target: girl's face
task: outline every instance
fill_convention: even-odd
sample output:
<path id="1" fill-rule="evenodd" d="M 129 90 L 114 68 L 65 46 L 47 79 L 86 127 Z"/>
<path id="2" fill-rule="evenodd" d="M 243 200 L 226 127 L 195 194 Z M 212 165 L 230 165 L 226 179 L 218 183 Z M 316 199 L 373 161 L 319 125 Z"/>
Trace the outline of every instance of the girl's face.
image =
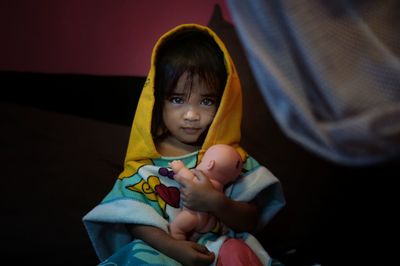
<path id="1" fill-rule="evenodd" d="M 202 133 L 206 131 L 213 120 L 218 107 L 217 96 L 215 93 L 208 89 L 205 83 L 200 81 L 198 76 L 196 74 L 193 78 L 190 91 L 188 88 L 187 84 L 187 75 L 185 72 L 179 79 L 176 87 L 170 96 L 165 101 L 163 111 L 163 121 L 168 130 L 170 141 L 179 147 L 190 145 L 197 145 L 197 142 Z"/>

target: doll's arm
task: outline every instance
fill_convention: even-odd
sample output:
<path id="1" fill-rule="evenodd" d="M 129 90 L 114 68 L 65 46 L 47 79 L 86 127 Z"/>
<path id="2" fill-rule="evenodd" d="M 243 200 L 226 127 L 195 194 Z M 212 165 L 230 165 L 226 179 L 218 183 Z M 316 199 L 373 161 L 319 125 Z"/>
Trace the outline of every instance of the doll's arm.
<path id="1" fill-rule="evenodd" d="M 177 182 L 181 183 L 180 180 L 182 178 L 193 180 L 195 177 L 193 173 L 187 168 L 184 165 L 182 161 L 178 160 L 175 160 L 170 163 L 169 164 L 175 174 L 174 178 Z"/>

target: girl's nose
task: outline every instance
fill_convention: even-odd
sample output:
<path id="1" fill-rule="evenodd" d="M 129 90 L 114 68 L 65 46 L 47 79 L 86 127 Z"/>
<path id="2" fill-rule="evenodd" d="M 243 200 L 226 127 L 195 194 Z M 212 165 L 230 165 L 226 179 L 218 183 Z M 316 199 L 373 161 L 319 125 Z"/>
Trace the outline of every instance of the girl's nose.
<path id="1" fill-rule="evenodd" d="M 189 109 L 185 111 L 184 116 L 184 120 L 191 121 L 198 121 L 200 119 L 200 115 L 199 114 L 194 108 L 190 107 L 191 108 L 187 108 Z"/>

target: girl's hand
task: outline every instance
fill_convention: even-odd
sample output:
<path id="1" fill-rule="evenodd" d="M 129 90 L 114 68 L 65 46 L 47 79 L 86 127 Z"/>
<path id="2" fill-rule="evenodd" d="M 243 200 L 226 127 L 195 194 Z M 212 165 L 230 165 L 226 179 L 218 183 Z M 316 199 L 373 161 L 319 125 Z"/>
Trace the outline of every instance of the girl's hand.
<path id="1" fill-rule="evenodd" d="M 222 196 L 224 196 L 224 194 L 215 189 L 208 177 L 200 170 L 193 169 L 193 174 L 197 177 L 195 180 L 181 179 L 177 180 L 182 186 L 180 189 L 181 194 L 181 198 L 184 206 L 190 209 L 197 211 L 211 211 L 217 200 Z"/>
<path id="2" fill-rule="evenodd" d="M 217 217 L 223 224 L 232 229 L 239 232 L 253 232 L 257 227 L 259 220 L 258 206 L 253 202 L 241 202 L 232 200 L 218 190 L 214 188 L 210 180 L 200 170 L 195 170 L 192 172 L 196 175 L 197 179 L 193 180 L 186 180 L 183 178 L 175 179 L 183 186 L 180 188 L 182 201 L 184 206 L 195 211 L 200 211 L 209 212 Z"/>
<path id="3" fill-rule="evenodd" d="M 179 241 L 179 252 L 180 253 L 176 254 L 175 259 L 181 263 L 181 264 L 191 266 L 191 265 L 195 266 L 200 265 L 209 265 L 214 261 L 215 257 L 214 253 L 209 251 L 206 247 L 191 241 Z"/>

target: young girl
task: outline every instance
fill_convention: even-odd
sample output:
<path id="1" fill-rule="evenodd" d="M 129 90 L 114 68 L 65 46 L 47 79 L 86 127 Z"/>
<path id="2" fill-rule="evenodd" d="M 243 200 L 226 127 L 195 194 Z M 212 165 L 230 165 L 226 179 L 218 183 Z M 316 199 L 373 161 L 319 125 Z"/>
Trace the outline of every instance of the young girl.
<path id="1" fill-rule="evenodd" d="M 232 61 L 223 43 L 209 28 L 192 24 L 184 24 L 173 29 L 161 37 L 153 51 L 150 71 L 141 95 L 133 123 L 123 171 L 111 191 L 102 202 L 87 214 L 83 219 L 96 252 L 103 265 L 230 265 L 234 262 L 243 262 L 247 265 L 270 265 L 271 259 L 256 239 L 250 234 L 268 222 L 285 203 L 279 181 L 264 167 L 260 165 L 239 146 L 242 109 L 240 83 Z M 208 147 L 219 143 L 228 144 L 236 148 L 244 162 L 243 171 L 237 181 L 225 189 L 224 193 L 215 190 L 206 176 L 200 171 L 194 172 L 200 182 L 183 181 L 179 185 L 173 178 L 173 173 L 167 165 L 174 160 L 182 160 L 188 168 L 195 168 Z M 169 234 L 169 225 L 183 205 L 193 210 L 208 212 L 217 217 L 221 223 L 212 232 L 192 237 L 191 241 L 174 239 Z"/>

